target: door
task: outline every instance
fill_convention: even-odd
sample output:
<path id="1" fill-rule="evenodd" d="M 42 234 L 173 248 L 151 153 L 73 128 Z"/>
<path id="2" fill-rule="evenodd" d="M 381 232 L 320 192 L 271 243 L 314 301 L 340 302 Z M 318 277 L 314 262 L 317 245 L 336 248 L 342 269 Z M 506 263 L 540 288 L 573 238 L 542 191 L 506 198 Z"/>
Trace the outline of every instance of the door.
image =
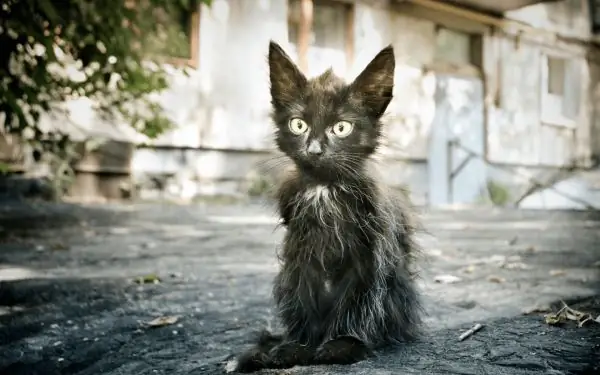
<path id="1" fill-rule="evenodd" d="M 459 77 L 446 74 L 437 74 L 436 79 L 436 91 L 435 95 L 436 111 L 432 127 L 429 154 L 429 199 L 432 206 L 452 204 L 469 204 L 476 203 L 485 192 L 486 184 L 484 154 L 485 137 L 484 122 L 483 85 L 479 77 Z"/>

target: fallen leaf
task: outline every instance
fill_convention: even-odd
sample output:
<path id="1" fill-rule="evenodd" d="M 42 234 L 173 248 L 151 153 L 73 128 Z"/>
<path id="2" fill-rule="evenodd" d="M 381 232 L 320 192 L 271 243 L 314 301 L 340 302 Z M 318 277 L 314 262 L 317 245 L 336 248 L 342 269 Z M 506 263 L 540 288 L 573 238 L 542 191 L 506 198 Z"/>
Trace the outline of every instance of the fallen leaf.
<path id="1" fill-rule="evenodd" d="M 522 270 L 527 270 L 531 268 L 531 267 L 522 262 L 516 262 L 512 263 L 506 263 L 501 266 L 501 268 L 507 269 Z"/>
<path id="2" fill-rule="evenodd" d="M 596 319 L 592 318 L 591 314 L 585 313 L 571 308 L 563 301 L 563 307 L 557 312 L 553 314 L 548 314 L 544 317 L 547 324 L 555 325 L 563 323 L 568 320 L 575 321 L 580 329 L 586 323 L 592 321 L 597 321 L 600 317 L 600 316 Z"/>
<path id="3" fill-rule="evenodd" d="M 151 327 L 160 327 L 174 324 L 180 319 L 176 316 L 163 316 L 154 319 L 146 323 L 146 326 Z"/>
<path id="4" fill-rule="evenodd" d="M 69 247 L 61 243 L 54 243 L 56 244 L 52 244 L 50 248 L 55 251 L 66 250 L 70 249 L 69 248 Z"/>
<path id="5" fill-rule="evenodd" d="M 566 319 L 563 314 L 558 313 L 556 314 L 546 314 L 544 317 L 545 322 L 550 325 L 558 325 L 563 323 L 567 320 Z"/>
<path id="6" fill-rule="evenodd" d="M 562 270 L 552 270 L 548 273 L 552 276 L 562 276 L 566 274 L 566 271 Z"/>
<path id="7" fill-rule="evenodd" d="M 532 245 L 526 248 L 527 253 L 528 252 L 534 252 L 536 251 L 536 247 Z"/>
<path id="8" fill-rule="evenodd" d="M 583 327 L 584 324 L 588 322 L 592 322 L 596 321 L 594 320 L 590 317 L 592 316 L 588 317 L 578 322 L 578 326 L 579 328 Z"/>
<path id="9" fill-rule="evenodd" d="M 493 275 L 488 277 L 488 281 L 494 283 L 504 283 L 506 280 L 504 278 L 497 276 Z"/>
<path id="10" fill-rule="evenodd" d="M 135 282 L 139 284 L 149 284 L 151 283 L 156 284 L 160 283 L 160 279 L 157 275 L 153 274 L 150 274 L 146 275 L 135 278 Z"/>
<path id="11" fill-rule="evenodd" d="M 112 234 L 126 234 L 130 233 L 130 229 L 125 227 L 111 227 L 113 228 L 109 228 L 109 233 Z"/>
<path id="12" fill-rule="evenodd" d="M 451 275 L 439 275 L 434 278 L 434 281 L 437 283 L 449 284 L 454 283 L 461 281 L 461 278 Z"/>

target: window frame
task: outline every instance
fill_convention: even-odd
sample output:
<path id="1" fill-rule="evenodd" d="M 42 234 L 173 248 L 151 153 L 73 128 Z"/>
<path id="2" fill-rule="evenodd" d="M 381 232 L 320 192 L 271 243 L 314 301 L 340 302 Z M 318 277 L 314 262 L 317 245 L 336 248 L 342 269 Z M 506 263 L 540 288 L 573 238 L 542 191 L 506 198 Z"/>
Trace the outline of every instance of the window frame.
<path id="1" fill-rule="evenodd" d="M 539 92 L 540 98 L 540 122 L 545 125 L 562 127 L 576 130 L 581 110 L 581 104 L 577 103 L 577 112 L 572 118 L 565 114 L 565 101 L 569 100 L 568 96 L 570 92 L 581 89 L 581 87 L 568 88 L 574 84 L 569 78 L 569 70 L 577 72 L 577 68 L 572 65 L 578 63 L 577 57 L 554 51 L 542 51 L 542 55 L 540 61 L 540 88 Z M 550 59 L 559 59 L 564 61 L 563 84 L 563 95 L 558 95 L 549 92 L 550 80 Z M 547 109 L 560 107 L 560 112 L 553 111 Z"/>
<path id="2" fill-rule="evenodd" d="M 193 3 L 191 8 L 189 9 L 190 25 L 189 33 L 190 33 L 190 58 L 176 57 L 167 55 L 163 55 L 165 62 L 174 66 L 183 67 L 187 67 L 195 69 L 198 69 L 199 61 L 200 17 L 200 12 L 201 4 L 197 3 Z"/>
<path id="3" fill-rule="evenodd" d="M 354 59 L 354 27 L 355 3 L 343 0 L 311 0 L 313 7 L 313 15 L 311 15 L 310 24 L 311 33 L 313 29 L 315 8 L 320 5 L 326 5 L 343 8 L 346 16 L 344 24 L 345 30 L 345 54 L 346 66 L 350 67 Z M 293 2 L 301 3 L 303 0 L 288 0 L 287 25 L 288 29 L 292 27 L 296 27 L 298 31 L 298 40 L 303 39 L 300 35 L 301 26 L 303 21 L 302 16 L 302 12 L 300 12 L 298 19 L 295 19 L 293 12 L 291 11 Z M 300 68 L 305 71 L 308 71 L 309 66 L 308 56 L 305 54 L 308 52 L 308 48 L 298 48 L 298 59 L 300 63 Z"/>
<path id="4" fill-rule="evenodd" d="M 449 26 L 443 23 L 432 21 L 435 25 L 435 45 L 433 61 L 424 65 L 427 70 L 441 73 L 445 73 L 462 76 L 475 77 L 483 77 L 484 37 L 483 33 L 473 31 L 457 27 Z M 451 32 L 463 34 L 469 38 L 469 47 L 470 51 L 469 62 L 456 64 L 448 61 L 441 60 L 437 58 L 437 42 L 440 31 L 445 29 Z"/>

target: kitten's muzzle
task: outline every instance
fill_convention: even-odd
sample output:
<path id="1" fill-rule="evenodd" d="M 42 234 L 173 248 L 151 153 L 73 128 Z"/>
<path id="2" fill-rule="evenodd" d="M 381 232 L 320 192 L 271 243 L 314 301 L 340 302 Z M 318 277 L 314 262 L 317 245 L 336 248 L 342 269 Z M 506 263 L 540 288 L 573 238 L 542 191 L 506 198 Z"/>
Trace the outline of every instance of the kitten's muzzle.
<path id="1" fill-rule="evenodd" d="M 319 156 L 323 154 L 323 149 L 321 143 L 317 140 L 311 140 L 307 148 L 307 154 L 312 157 L 314 157 Z"/>

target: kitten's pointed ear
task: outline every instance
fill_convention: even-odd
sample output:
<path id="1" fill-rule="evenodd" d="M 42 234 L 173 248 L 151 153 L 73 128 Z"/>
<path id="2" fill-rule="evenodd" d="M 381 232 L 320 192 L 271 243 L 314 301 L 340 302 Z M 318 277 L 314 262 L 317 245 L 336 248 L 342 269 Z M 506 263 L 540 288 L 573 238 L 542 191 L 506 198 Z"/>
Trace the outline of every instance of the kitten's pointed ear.
<path id="1" fill-rule="evenodd" d="M 273 41 L 270 41 L 269 46 L 268 60 L 269 64 L 270 86 L 271 96 L 274 104 L 285 105 L 297 98 L 299 90 L 303 90 L 307 83 L 307 79 L 280 46 Z"/>
<path id="2" fill-rule="evenodd" d="M 353 97 L 361 101 L 367 108 L 372 116 L 378 118 L 382 116 L 390 102 L 393 96 L 395 61 L 393 46 L 389 45 L 378 53 L 362 72 L 358 76 L 350 86 L 352 98 Z"/>

